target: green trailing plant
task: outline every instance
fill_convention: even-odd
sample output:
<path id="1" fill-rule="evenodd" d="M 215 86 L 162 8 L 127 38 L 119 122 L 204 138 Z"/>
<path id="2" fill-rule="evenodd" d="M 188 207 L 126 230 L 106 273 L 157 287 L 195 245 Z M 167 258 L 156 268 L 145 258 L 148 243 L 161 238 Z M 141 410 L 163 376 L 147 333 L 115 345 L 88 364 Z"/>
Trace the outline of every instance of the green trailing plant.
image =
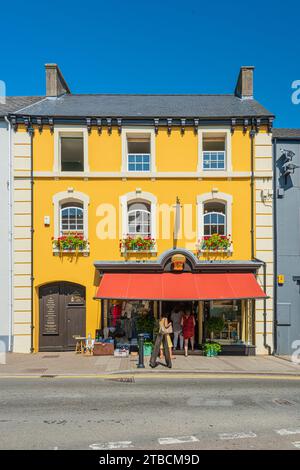
<path id="1" fill-rule="evenodd" d="M 221 345 L 218 343 L 210 342 L 206 342 L 203 347 L 204 352 L 206 356 L 210 357 L 217 356 L 221 351 Z"/>

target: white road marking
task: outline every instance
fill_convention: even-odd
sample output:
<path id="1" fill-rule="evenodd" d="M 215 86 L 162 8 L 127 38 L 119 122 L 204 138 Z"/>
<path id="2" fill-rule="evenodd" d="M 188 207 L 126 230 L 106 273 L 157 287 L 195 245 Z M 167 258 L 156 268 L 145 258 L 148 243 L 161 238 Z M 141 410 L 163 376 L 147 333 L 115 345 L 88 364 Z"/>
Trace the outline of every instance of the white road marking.
<path id="1" fill-rule="evenodd" d="M 300 449 L 300 441 L 296 441 L 294 442 L 291 443 L 297 448 Z"/>
<path id="2" fill-rule="evenodd" d="M 160 438 L 158 439 L 158 443 L 162 445 L 180 444 L 182 443 L 197 442 L 200 440 L 194 436 L 183 436 L 181 437 L 174 437 Z"/>
<path id="3" fill-rule="evenodd" d="M 235 433 L 223 433 L 219 434 L 219 438 L 222 440 L 232 440 L 237 439 L 252 438 L 256 438 L 257 436 L 255 433 L 251 432 L 246 433 L 244 432 L 239 432 Z"/>
<path id="4" fill-rule="evenodd" d="M 275 432 L 280 435 L 283 436 L 298 434 L 300 434 L 300 428 L 296 428 L 298 429 L 284 429 L 276 430 Z"/>
<path id="5" fill-rule="evenodd" d="M 93 450 L 105 450 L 118 449 L 133 448 L 132 441 L 118 441 L 116 442 L 96 443 L 89 445 L 89 447 Z"/>

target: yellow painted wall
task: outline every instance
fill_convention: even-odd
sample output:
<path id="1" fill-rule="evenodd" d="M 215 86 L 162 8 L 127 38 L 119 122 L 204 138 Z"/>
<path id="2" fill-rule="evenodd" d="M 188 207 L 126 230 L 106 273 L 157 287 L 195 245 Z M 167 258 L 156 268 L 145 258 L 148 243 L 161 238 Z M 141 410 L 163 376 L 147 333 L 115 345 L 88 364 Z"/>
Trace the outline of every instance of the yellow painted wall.
<path id="1" fill-rule="evenodd" d="M 194 212 L 194 231 L 196 231 L 196 197 L 217 187 L 218 191 L 232 195 L 233 200 L 232 211 L 232 228 L 233 252 L 229 260 L 249 260 L 251 256 L 250 215 L 250 178 L 219 179 L 157 179 L 153 181 L 149 178 L 123 180 L 119 179 L 47 178 L 35 177 L 34 194 L 34 273 L 36 290 L 35 307 L 35 350 L 38 350 L 38 287 L 46 283 L 60 280 L 78 283 L 86 286 L 86 307 L 87 315 L 86 332 L 93 334 L 100 324 L 100 302 L 93 299 L 99 279 L 93 264 L 97 260 L 123 260 L 119 247 L 119 197 L 138 188 L 156 196 L 159 204 L 174 204 L 178 195 L 182 204 L 191 204 Z M 64 255 L 61 257 L 53 255 L 51 238 L 54 234 L 54 211 L 52 201 L 53 195 L 71 187 L 90 196 L 90 202 L 88 214 L 90 251 L 89 256 Z M 187 130 L 183 136 L 177 128 L 169 137 L 166 131 L 160 130 L 156 139 L 156 163 L 158 171 L 196 171 L 198 159 L 198 148 L 197 137 L 192 130 Z M 90 171 L 119 171 L 121 167 L 121 138 L 116 129 L 110 136 L 105 129 L 101 135 L 94 129 L 89 137 L 89 161 Z M 46 127 L 41 134 L 36 130 L 34 140 L 34 171 L 53 171 L 54 137 Z M 244 135 L 241 129 L 235 131 L 232 137 L 232 159 L 234 171 L 250 171 L 250 134 Z M 117 232 L 114 240 L 99 240 L 96 231 L 97 225 L 101 219 L 97 214 L 97 209 L 100 203 L 111 203 L 117 208 Z M 173 239 L 165 240 L 157 238 L 158 255 L 173 246 Z M 192 240 L 180 239 L 176 246 L 195 250 L 197 235 Z M 44 227 L 44 215 L 49 215 L 51 219 L 50 227 Z"/>
<path id="2" fill-rule="evenodd" d="M 249 137 L 249 133 L 244 133 L 242 128 L 237 128 L 234 133 L 231 140 L 232 144 L 232 171 L 238 171 L 243 172 L 250 171 L 251 167 L 251 141 Z"/>
<path id="3" fill-rule="evenodd" d="M 198 136 L 194 133 L 193 129 L 187 129 L 183 135 L 179 128 L 174 128 L 169 136 L 167 129 L 160 129 L 156 137 L 156 166 L 158 172 L 196 171 L 198 162 Z"/>
<path id="4" fill-rule="evenodd" d="M 103 130 L 102 134 L 99 136 L 97 129 L 93 129 L 88 138 L 89 156 L 89 161 L 90 171 L 116 172 L 121 170 L 121 165 L 122 161 L 121 154 L 121 137 L 115 127 L 110 135 L 107 130 Z"/>

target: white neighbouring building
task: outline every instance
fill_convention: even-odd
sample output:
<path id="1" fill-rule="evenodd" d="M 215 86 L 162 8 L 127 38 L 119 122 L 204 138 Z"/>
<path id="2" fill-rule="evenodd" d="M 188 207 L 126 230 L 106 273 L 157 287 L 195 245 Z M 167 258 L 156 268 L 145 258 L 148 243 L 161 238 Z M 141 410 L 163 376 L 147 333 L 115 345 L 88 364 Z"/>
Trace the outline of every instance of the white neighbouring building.
<path id="1" fill-rule="evenodd" d="M 23 351 L 19 344 L 18 335 L 18 322 L 22 323 L 22 318 L 14 318 L 15 288 L 17 284 L 16 280 L 16 276 L 18 272 L 18 260 L 14 259 L 13 252 L 15 244 L 15 237 L 13 229 L 14 219 L 13 215 L 14 205 L 14 186 L 13 182 L 14 162 L 14 157 L 17 153 L 14 143 L 14 133 L 7 118 L 8 115 L 40 100 L 42 97 L 2 97 L 2 101 L 0 104 L 0 199 L 1 203 L 0 218 L 1 261 L 0 266 L 0 296 L 1 300 L 0 315 L 0 352 L 7 351 L 28 352 L 27 348 Z"/>

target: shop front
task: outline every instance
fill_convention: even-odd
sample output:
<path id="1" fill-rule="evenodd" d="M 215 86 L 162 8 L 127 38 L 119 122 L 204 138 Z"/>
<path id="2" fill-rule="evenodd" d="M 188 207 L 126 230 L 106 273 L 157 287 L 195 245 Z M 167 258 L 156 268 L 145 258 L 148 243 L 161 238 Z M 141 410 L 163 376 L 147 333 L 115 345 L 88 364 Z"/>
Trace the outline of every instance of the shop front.
<path id="1" fill-rule="evenodd" d="M 100 281 L 95 298 L 101 300 L 101 326 L 99 334 L 106 339 L 117 336 L 119 345 L 123 343 L 129 345 L 131 350 L 137 349 L 137 338 L 139 333 L 146 333 L 146 339 L 152 340 L 158 328 L 158 321 L 164 314 L 171 320 L 173 312 L 191 312 L 195 319 L 195 332 L 194 336 L 195 354 L 201 353 L 204 343 L 208 341 L 218 342 L 222 348 L 222 354 L 255 355 L 255 300 L 267 298 L 256 279 L 256 273 L 260 266 L 259 262 L 216 261 L 208 262 L 198 260 L 190 251 L 175 249 L 164 253 L 157 261 L 133 262 L 104 262 L 98 261 L 94 264 L 100 275 Z M 179 340 L 175 353 L 181 354 L 182 344 Z"/>

